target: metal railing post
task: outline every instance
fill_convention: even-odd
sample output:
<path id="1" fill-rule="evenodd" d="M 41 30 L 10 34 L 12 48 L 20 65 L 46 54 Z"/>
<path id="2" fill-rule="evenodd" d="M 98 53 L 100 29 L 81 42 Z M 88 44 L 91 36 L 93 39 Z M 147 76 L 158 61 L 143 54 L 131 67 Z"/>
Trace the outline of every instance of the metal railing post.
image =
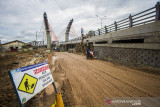
<path id="1" fill-rule="evenodd" d="M 133 23 L 131 13 L 129 16 L 129 28 L 133 26 Z"/>
<path id="2" fill-rule="evenodd" d="M 93 31 L 93 36 L 95 36 L 95 31 Z"/>
<path id="3" fill-rule="evenodd" d="M 115 31 L 117 31 L 117 22 L 115 21 L 114 23 L 115 27 Z"/>
<path id="4" fill-rule="evenodd" d="M 160 2 L 157 2 L 156 6 L 155 4 L 156 11 L 156 15 L 155 19 L 156 21 L 160 20 Z"/>
<path id="5" fill-rule="evenodd" d="M 109 32 L 107 31 L 107 27 L 105 25 L 105 33 Z"/>
<path id="6" fill-rule="evenodd" d="M 100 36 L 100 29 L 98 29 L 99 34 Z"/>

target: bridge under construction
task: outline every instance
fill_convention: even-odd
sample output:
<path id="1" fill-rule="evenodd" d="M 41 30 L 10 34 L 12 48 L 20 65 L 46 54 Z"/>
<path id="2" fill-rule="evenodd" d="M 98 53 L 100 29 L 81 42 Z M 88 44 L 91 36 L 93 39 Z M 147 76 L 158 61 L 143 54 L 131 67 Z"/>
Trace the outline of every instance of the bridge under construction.
<path id="1" fill-rule="evenodd" d="M 81 34 L 77 33 L 74 25 L 75 21 L 74 19 L 69 19 L 65 28 L 63 28 L 59 34 L 56 34 L 54 30 L 55 26 L 51 25 L 48 13 L 44 12 L 42 24 L 39 32 L 36 32 L 36 40 L 29 45 L 18 40 L 7 43 L 5 45 L 11 44 L 12 50 L 18 50 L 15 52 L 6 52 L 0 53 L 1 75 L 0 81 L 3 83 L 0 86 L 0 106 L 18 106 L 18 102 L 16 98 L 16 93 L 21 105 L 25 105 L 27 107 L 49 107 L 47 106 L 55 107 L 100 107 L 107 106 L 112 103 L 110 98 L 129 98 L 136 100 L 133 98 L 149 98 L 145 104 L 139 100 L 132 105 L 142 105 L 152 107 L 152 106 L 159 107 L 159 103 L 155 103 L 153 99 L 157 97 L 159 102 L 160 93 L 160 2 L 158 2 L 152 7 L 139 13 L 127 15 L 129 16 L 119 21 L 114 21 L 113 24 L 107 25 L 96 30 L 91 30 L 84 34 L 84 28 L 81 28 Z M 23 90 L 19 90 L 23 100 L 19 99 L 17 88 L 13 84 L 15 80 L 21 84 L 17 87 L 23 86 Z M 19 53 L 18 48 L 14 49 L 12 46 L 16 44 L 24 44 Z M 41 91 L 39 88 L 40 80 L 43 77 L 42 84 L 47 87 L 43 87 Z M 93 57 L 90 58 L 86 57 L 89 50 L 93 52 Z M 12 81 L 9 81 L 8 70 L 14 70 L 9 74 Z M 25 74 L 23 75 L 28 75 L 31 79 L 29 79 L 21 74 L 16 74 L 18 72 Z M 27 96 L 31 95 L 30 99 L 24 98 L 23 93 Z M 28 93 L 29 88 L 32 88 L 32 92 Z M 33 77 L 36 75 L 41 75 L 41 77 Z M 23 85 L 25 79 L 25 84 L 31 84 L 33 85 Z M 36 88 L 40 90 L 36 93 L 35 93 Z M 17 90 L 15 95 L 13 89 Z M 19 75 L 24 79 L 20 80 Z M 31 83 L 32 79 L 36 82 Z M 29 70 L 30 74 L 26 74 Z M 47 68 L 48 73 L 45 72 Z M 26 82 L 30 80 L 30 83 Z M 15 75 L 17 76 L 13 79 Z"/>
<path id="2" fill-rule="evenodd" d="M 73 26 L 74 21 L 75 20 L 71 19 L 68 25 L 60 34 L 56 35 L 51 27 L 47 18 L 47 14 L 45 12 L 44 15 L 44 26 L 46 32 L 47 42 L 47 48 L 50 49 L 51 47 L 51 43 L 53 43 L 58 47 L 60 51 L 67 51 L 70 49 L 74 49 L 76 53 L 77 52 L 83 53 L 85 54 L 87 48 L 85 47 L 87 46 L 91 47 L 95 54 L 95 57 L 99 59 L 104 60 L 116 62 L 121 64 L 137 66 L 147 66 L 160 69 L 160 41 L 159 37 L 160 33 L 160 5 L 158 1 L 157 4 L 153 7 L 136 14 L 132 15 L 131 14 L 126 18 L 119 21 L 115 21 L 114 24 L 108 25 L 107 25 L 103 28 L 99 29 L 95 31 L 91 31 L 86 34 L 83 33 L 83 28 L 82 28 L 80 37 L 78 34 L 77 34 Z"/>
<path id="3" fill-rule="evenodd" d="M 104 99 L 107 95 L 107 97 L 156 97 L 160 96 L 160 87 L 159 89 L 160 81 L 160 76 L 159 74 L 160 66 L 160 14 L 160 5 L 158 2 L 155 6 L 142 12 L 133 15 L 129 15 L 129 17 L 119 21 L 115 21 L 114 24 L 109 25 L 95 31 L 91 31 L 84 35 L 83 28 L 81 32 L 81 36 L 77 36 L 76 31 L 72 29 L 74 28 L 72 25 L 74 19 L 71 19 L 66 29 L 62 31 L 60 37 L 64 38 L 63 41 L 59 41 L 55 44 L 59 47 L 60 52 L 56 52 L 54 57 L 56 60 L 58 68 L 60 75 L 57 79 L 57 84 L 62 82 L 58 81 L 64 81 L 64 98 L 66 106 L 92 106 L 90 107 L 104 106 Z M 87 45 L 92 48 L 95 54 L 96 60 L 88 60 L 84 55 L 86 51 L 86 47 Z M 70 35 L 75 35 L 75 38 L 70 39 Z M 73 53 L 68 53 L 71 49 Z"/>

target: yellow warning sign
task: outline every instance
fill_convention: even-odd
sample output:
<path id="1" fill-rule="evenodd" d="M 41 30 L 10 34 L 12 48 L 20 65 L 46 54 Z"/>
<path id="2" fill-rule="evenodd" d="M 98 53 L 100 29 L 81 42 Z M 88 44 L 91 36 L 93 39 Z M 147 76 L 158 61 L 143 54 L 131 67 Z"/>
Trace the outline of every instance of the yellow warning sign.
<path id="1" fill-rule="evenodd" d="M 22 79 L 20 84 L 19 85 L 18 90 L 21 91 L 28 93 L 33 94 L 37 83 L 38 79 L 30 75 L 25 73 Z"/>

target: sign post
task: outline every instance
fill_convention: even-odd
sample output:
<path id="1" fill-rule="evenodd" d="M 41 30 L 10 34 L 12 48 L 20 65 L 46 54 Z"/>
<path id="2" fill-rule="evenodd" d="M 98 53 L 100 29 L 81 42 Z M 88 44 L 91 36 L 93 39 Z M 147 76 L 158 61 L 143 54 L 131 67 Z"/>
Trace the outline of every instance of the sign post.
<path id="1" fill-rule="evenodd" d="M 40 63 L 33 65 L 28 66 L 20 68 L 15 70 L 9 71 L 9 75 L 12 82 L 14 88 L 16 92 L 16 94 L 20 103 L 21 107 L 24 107 L 24 103 L 25 103 L 34 96 L 45 88 L 50 84 L 52 83 L 54 87 L 56 94 L 57 92 L 57 91 L 56 87 L 54 83 L 54 79 L 53 78 L 47 62 L 48 61 L 41 63 Z"/>

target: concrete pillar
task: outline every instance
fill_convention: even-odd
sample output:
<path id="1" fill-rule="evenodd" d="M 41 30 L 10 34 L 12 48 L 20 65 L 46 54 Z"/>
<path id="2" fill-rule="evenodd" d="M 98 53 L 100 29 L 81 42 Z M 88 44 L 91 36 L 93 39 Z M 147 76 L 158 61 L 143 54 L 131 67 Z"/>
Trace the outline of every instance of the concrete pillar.
<path id="1" fill-rule="evenodd" d="M 65 33 L 65 42 L 68 42 L 69 40 L 69 33 Z"/>
<path id="2" fill-rule="evenodd" d="M 50 49 L 51 49 L 51 41 L 50 32 L 49 25 L 46 12 L 45 11 L 43 17 L 44 15 L 44 21 L 46 33 L 47 39 L 47 48 Z"/>
<path id="3" fill-rule="evenodd" d="M 61 51 L 67 51 L 67 47 L 66 44 L 63 44 L 61 48 Z"/>
<path id="4" fill-rule="evenodd" d="M 46 31 L 47 41 L 47 49 L 51 49 L 51 41 L 50 32 L 48 31 Z"/>

